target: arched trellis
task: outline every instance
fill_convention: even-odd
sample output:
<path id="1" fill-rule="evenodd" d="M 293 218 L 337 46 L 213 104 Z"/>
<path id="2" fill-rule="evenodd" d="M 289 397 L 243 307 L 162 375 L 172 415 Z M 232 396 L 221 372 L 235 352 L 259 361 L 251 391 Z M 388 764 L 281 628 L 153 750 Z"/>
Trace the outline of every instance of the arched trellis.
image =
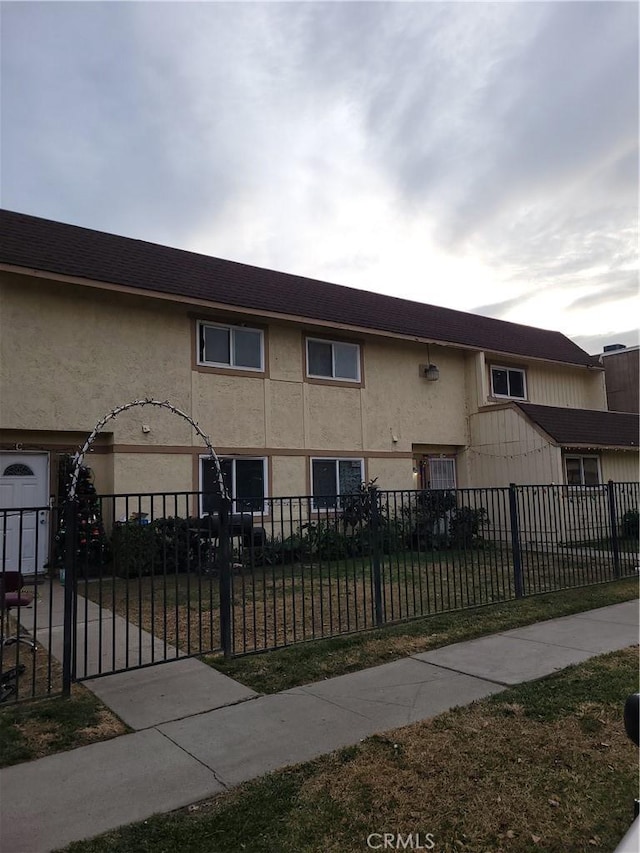
<path id="1" fill-rule="evenodd" d="M 134 400 L 114 408 L 102 418 L 98 422 L 81 448 L 77 451 L 72 460 L 73 469 L 67 497 L 71 502 L 75 499 L 80 468 L 83 463 L 85 455 L 90 449 L 98 434 L 110 420 L 114 419 L 123 412 L 136 407 L 153 406 L 166 409 L 187 421 L 206 444 L 210 458 L 214 464 L 221 496 L 230 502 L 230 496 L 224 481 L 218 456 L 214 450 L 209 437 L 202 431 L 197 422 L 186 413 L 166 400 L 162 401 L 151 398 Z"/>

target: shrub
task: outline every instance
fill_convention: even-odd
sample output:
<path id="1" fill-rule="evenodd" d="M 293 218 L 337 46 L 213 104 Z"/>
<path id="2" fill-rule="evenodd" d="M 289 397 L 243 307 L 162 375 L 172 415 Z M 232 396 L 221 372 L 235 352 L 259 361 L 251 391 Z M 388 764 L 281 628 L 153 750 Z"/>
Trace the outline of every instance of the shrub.
<path id="1" fill-rule="evenodd" d="M 160 561 L 161 553 L 160 544 L 155 527 L 151 524 L 147 525 L 141 525 L 136 522 L 114 524 L 111 543 L 114 572 L 119 576 L 127 578 L 145 576 L 151 574 L 154 564 Z"/>
<path id="2" fill-rule="evenodd" d="M 286 565 L 299 562 L 305 549 L 305 542 L 302 536 L 298 534 L 294 534 L 283 539 L 276 537 L 265 537 L 261 544 L 248 551 L 245 546 L 244 553 L 245 559 L 248 552 L 251 564 L 255 566 L 263 566 Z"/>
<path id="3" fill-rule="evenodd" d="M 623 515 L 621 523 L 621 531 L 623 536 L 636 539 L 636 540 L 640 538 L 640 516 L 638 510 L 629 510 Z"/>
<path id="4" fill-rule="evenodd" d="M 449 537 L 446 520 L 447 514 L 456 508 L 457 502 L 455 493 L 451 491 L 439 490 L 425 490 L 416 494 L 415 501 L 406 506 L 402 510 L 406 520 L 406 528 L 409 532 L 409 544 L 413 547 L 425 549 L 447 547 L 449 543 Z"/>
<path id="5" fill-rule="evenodd" d="M 114 524 L 111 543 L 114 569 L 117 575 L 123 577 L 140 577 L 150 575 L 155 572 L 185 572 L 211 562 L 213 555 L 213 546 L 209 533 L 198 518 L 171 518 L 160 518 L 142 526 L 138 521 Z"/>
<path id="6" fill-rule="evenodd" d="M 463 506 L 453 510 L 449 523 L 449 533 L 451 546 L 457 548 L 468 548 L 478 543 L 480 527 L 487 523 L 486 512 L 484 508 L 473 509 L 469 507 Z"/>

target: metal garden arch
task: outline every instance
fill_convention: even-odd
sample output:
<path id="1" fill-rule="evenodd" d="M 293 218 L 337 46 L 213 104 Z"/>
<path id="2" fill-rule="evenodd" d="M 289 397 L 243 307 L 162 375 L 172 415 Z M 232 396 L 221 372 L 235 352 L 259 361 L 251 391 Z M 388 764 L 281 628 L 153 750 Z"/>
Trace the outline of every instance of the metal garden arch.
<path id="1" fill-rule="evenodd" d="M 135 407 L 154 406 L 166 409 L 187 421 L 202 439 L 208 448 L 210 460 L 213 460 L 221 495 L 224 499 L 231 500 L 223 478 L 218 457 L 214 450 L 210 439 L 202 430 L 194 419 L 168 401 L 162 401 L 151 398 L 144 398 L 135 400 L 114 408 L 102 418 L 98 422 L 83 445 L 76 453 L 73 458 L 73 468 L 71 480 L 66 498 L 71 501 L 75 500 L 79 472 L 86 454 L 90 449 L 98 434 L 109 421 L 116 418 L 121 413 Z"/>
<path id="2" fill-rule="evenodd" d="M 74 674 L 73 649 L 74 624 L 75 572 L 73 554 L 73 529 L 75 514 L 76 494 L 80 469 L 98 434 L 106 424 L 122 413 L 136 407 L 153 406 L 167 410 L 187 421 L 204 442 L 208 450 L 209 457 L 213 462 L 222 501 L 219 513 L 220 519 L 220 608 L 221 642 L 225 655 L 230 655 L 232 645 L 231 630 L 231 581 L 229 563 L 230 551 L 229 526 L 228 528 L 231 498 L 223 478 L 219 459 L 209 438 L 192 417 L 168 401 L 146 398 L 134 400 L 114 408 L 99 420 L 85 442 L 75 454 L 72 461 L 73 468 L 65 503 L 67 546 L 65 550 L 65 560 L 67 564 L 64 597 L 63 660 L 63 695 L 69 696 Z"/>

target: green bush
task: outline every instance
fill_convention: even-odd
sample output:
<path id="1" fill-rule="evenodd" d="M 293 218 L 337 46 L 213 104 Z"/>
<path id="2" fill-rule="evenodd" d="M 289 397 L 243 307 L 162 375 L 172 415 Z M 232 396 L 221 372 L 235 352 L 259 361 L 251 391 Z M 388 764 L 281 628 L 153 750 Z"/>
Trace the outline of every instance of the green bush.
<path id="1" fill-rule="evenodd" d="M 114 573 L 125 578 L 145 576 L 151 574 L 154 564 L 159 562 L 161 552 L 159 539 L 155 528 L 152 524 L 142 525 L 136 522 L 128 522 L 115 524 L 112 533 L 111 544 Z"/>
<path id="2" fill-rule="evenodd" d="M 111 543 L 114 571 L 118 576 L 127 578 L 147 576 L 153 573 L 174 572 L 186 572 L 210 562 L 213 557 L 211 541 L 205 528 L 200 530 L 201 519 L 183 517 L 157 519 L 147 524 L 141 524 L 136 521 L 114 524 Z"/>
<path id="3" fill-rule="evenodd" d="M 455 548 L 468 548 L 478 544 L 480 527 L 487 523 L 486 512 L 484 508 L 473 509 L 469 507 L 463 506 L 453 510 L 449 523 L 449 527 L 450 545 Z"/>
<path id="4" fill-rule="evenodd" d="M 305 550 L 305 542 L 303 537 L 297 533 L 283 539 L 278 537 L 266 538 L 262 544 L 248 551 L 244 550 L 244 556 L 249 555 L 249 561 L 255 566 L 289 565 L 300 561 Z"/>
<path id="5" fill-rule="evenodd" d="M 623 515 L 621 523 L 621 531 L 623 536 L 636 539 L 636 540 L 640 538 L 640 516 L 638 510 L 629 510 Z"/>

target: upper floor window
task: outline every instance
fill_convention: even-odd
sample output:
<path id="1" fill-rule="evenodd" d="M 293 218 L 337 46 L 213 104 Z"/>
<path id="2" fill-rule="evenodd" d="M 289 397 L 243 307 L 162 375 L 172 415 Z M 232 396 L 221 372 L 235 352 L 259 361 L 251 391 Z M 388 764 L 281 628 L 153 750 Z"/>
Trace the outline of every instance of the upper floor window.
<path id="1" fill-rule="evenodd" d="M 200 322 L 198 325 L 199 335 L 198 347 L 199 364 L 227 368 L 260 371 L 264 371 L 264 338 L 262 330 L 230 325 L 215 324 Z"/>
<path id="2" fill-rule="evenodd" d="M 527 399 L 526 378 L 525 371 L 522 369 L 500 366 L 491 366 L 491 392 L 492 396 L 497 397 L 520 399 Z"/>
<path id="3" fill-rule="evenodd" d="M 361 377 L 360 368 L 360 346 L 356 344 L 335 341 L 307 338 L 306 342 L 307 362 L 307 375 L 312 378 L 332 379 L 345 381 L 360 382 Z"/>
<path id="4" fill-rule="evenodd" d="M 265 511 L 266 482 L 266 458 L 233 457 L 219 459 L 223 479 L 232 499 L 232 513 L 261 513 Z M 214 462 L 209 458 L 201 458 L 202 513 L 216 512 L 219 507 L 219 492 Z"/>
<path id="5" fill-rule="evenodd" d="M 599 460 L 597 456 L 583 455 L 572 455 L 570 456 L 565 456 L 566 481 L 568 485 L 574 486 L 579 485 L 600 485 Z"/>
<path id="6" fill-rule="evenodd" d="M 357 493 L 363 481 L 363 459 L 312 458 L 311 463 L 311 483 L 313 499 L 313 509 L 339 508 L 340 503 L 340 496 Z"/>

